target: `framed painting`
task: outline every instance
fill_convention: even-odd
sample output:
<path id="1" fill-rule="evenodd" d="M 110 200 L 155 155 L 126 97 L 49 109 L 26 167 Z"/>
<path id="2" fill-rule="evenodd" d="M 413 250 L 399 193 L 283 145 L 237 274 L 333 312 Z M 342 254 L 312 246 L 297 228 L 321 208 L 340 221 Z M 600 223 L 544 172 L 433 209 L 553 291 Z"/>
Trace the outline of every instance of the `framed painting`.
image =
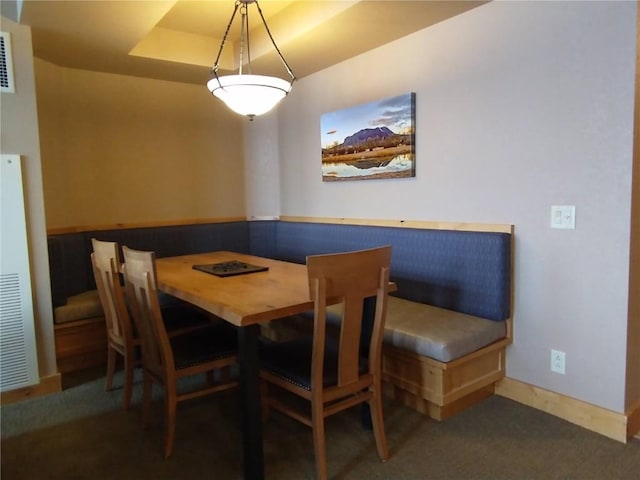
<path id="1" fill-rule="evenodd" d="M 397 96 L 329 113 L 323 114 L 321 118 L 322 176 L 323 181 L 362 180 L 415 177 L 415 92 Z"/>

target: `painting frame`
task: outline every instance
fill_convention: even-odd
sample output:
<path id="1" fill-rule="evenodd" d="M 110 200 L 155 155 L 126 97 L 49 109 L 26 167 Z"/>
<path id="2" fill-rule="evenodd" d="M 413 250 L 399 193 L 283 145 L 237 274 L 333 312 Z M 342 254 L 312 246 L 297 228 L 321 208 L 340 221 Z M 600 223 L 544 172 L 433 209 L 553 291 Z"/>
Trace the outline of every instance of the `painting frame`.
<path id="1" fill-rule="evenodd" d="M 321 166 L 323 182 L 412 178 L 416 176 L 415 133 L 415 92 L 402 94 L 332 112 L 322 114 L 320 123 L 321 131 Z"/>

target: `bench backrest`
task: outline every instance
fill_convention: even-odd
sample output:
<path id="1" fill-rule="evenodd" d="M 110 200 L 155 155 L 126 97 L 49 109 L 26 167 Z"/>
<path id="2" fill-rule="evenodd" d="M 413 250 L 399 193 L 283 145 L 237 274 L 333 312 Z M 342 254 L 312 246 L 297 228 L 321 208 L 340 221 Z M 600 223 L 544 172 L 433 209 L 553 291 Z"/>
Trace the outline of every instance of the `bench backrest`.
<path id="1" fill-rule="evenodd" d="M 307 255 L 338 252 L 389 245 L 393 246 L 391 278 L 398 286 L 396 296 L 497 321 L 507 320 L 511 313 L 511 261 L 512 235 L 508 233 L 429 229 L 279 221 L 251 222 L 251 253 L 304 264 Z"/>
<path id="2" fill-rule="evenodd" d="M 125 245 L 133 249 L 154 251 L 157 258 L 219 250 L 230 250 L 249 254 L 249 226 L 247 221 L 229 222 L 167 226 L 90 231 L 78 233 L 68 233 L 48 236 L 49 259 L 53 302 L 54 307 L 64 305 L 67 297 L 96 288 L 90 260 L 92 238 L 107 241 L 117 242 L 121 247 Z"/>
<path id="3" fill-rule="evenodd" d="M 170 256 L 219 250 L 235 251 L 305 264 L 308 255 L 340 252 L 392 245 L 391 279 L 398 285 L 396 296 L 497 321 L 504 320 L 511 317 L 512 237 L 511 233 L 356 225 L 275 220 L 271 221 L 246 221 L 93 231 L 49 236 L 49 247 L 52 291 L 54 306 L 65 305 L 67 297 L 95 288 L 90 262 L 91 238 L 107 241 L 114 241 L 134 249 L 155 251 L 158 258 Z"/>

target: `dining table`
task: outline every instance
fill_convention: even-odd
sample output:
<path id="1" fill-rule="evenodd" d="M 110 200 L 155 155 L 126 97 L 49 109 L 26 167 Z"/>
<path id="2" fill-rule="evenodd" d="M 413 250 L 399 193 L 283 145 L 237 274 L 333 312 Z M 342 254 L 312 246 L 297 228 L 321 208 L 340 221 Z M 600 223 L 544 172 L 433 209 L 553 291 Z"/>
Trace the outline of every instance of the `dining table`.
<path id="1" fill-rule="evenodd" d="M 259 370 L 259 341 L 261 324 L 314 309 L 310 294 L 306 265 L 228 251 L 211 252 L 156 259 L 157 287 L 162 291 L 199 307 L 215 315 L 237 327 L 238 338 L 239 388 L 242 425 L 244 478 L 248 480 L 264 479 L 264 458 Z"/>

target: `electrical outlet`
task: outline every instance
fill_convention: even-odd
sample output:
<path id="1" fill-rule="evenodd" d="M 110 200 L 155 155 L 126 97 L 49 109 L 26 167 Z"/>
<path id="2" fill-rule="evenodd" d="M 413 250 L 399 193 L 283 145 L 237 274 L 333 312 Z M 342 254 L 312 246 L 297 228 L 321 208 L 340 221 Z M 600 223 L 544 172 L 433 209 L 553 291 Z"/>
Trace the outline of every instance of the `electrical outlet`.
<path id="1" fill-rule="evenodd" d="M 562 375 L 566 374 L 566 356 L 565 352 L 551 349 L 551 371 L 557 373 L 562 374 Z"/>

